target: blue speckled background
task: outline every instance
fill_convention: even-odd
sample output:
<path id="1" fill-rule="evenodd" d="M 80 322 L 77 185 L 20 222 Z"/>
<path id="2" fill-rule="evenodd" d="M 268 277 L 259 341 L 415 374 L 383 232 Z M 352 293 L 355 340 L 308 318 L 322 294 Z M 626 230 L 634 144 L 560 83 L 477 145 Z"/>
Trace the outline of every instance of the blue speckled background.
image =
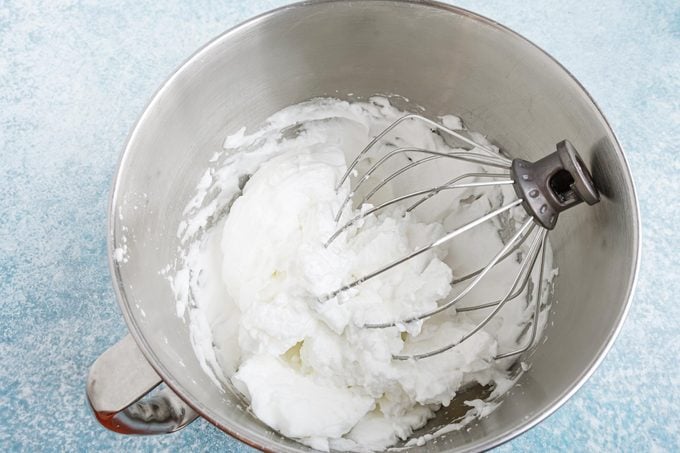
<path id="1" fill-rule="evenodd" d="M 249 450 L 202 420 L 171 436 L 126 437 L 103 431 L 91 416 L 84 397 L 85 375 L 92 360 L 127 332 L 113 295 L 106 259 L 106 216 L 108 189 L 125 136 L 158 85 L 196 48 L 226 29 L 255 14 L 285 3 L 281 1 L 153 1 L 0 0 L 0 450 L 201 450 L 244 451 Z M 498 451 L 680 451 L 680 386 L 678 356 L 680 349 L 680 214 L 680 3 L 676 0 L 639 1 L 609 0 L 595 2 L 571 0 L 489 1 L 459 0 L 457 4 L 493 18 L 523 34 L 555 56 L 584 84 L 606 113 L 627 152 L 638 187 L 643 224 L 643 259 L 637 292 L 629 317 L 612 351 L 590 381 L 553 416 L 528 433 L 501 447 Z"/>

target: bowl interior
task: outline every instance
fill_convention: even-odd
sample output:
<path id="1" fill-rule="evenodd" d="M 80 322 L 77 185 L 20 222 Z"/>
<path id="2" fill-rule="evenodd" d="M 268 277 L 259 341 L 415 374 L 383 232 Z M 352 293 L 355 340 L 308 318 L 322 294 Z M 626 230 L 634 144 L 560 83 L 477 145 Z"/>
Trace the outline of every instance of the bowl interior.
<path id="1" fill-rule="evenodd" d="M 636 271 L 638 247 L 638 218 L 633 186 L 623 154 L 605 119 L 580 85 L 556 62 L 524 39 L 493 22 L 459 9 L 435 4 L 380 1 L 368 2 L 344 1 L 289 6 L 256 18 L 221 36 L 197 53 L 161 88 L 134 129 L 122 159 L 114 190 L 111 219 L 113 249 L 127 239 L 129 261 L 113 267 L 122 307 L 131 330 L 152 364 L 173 388 L 207 418 L 226 431 L 257 446 L 278 451 L 307 450 L 303 446 L 278 435 L 248 414 L 233 395 L 220 392 L 202 371 L 194 355 L 185 321 L 176 315 L 173 293 L 159 270 L 174 260 L 178 243 L 177 230 L 184 209 L 213 153 L 220 148 L 225 137 L 243 126 L 254 127 L 280 108 L 317 96 L 364 98 L 378 93 L 402 95 L 395 102 L 406 108 L 424 107 L 429 117 L 455 112 L 472 130 L 480 131 L 513 156 L 534 160 L 553 150 L 556 143 L 567 137 L 579 150 L 602 193 L 602 202 L 591 208 L 582 206 L 563 214 L 550 236 L 559 273 L 546 339 L 531 358 L 531 367 L 497 410 L 467 430 L 451 432 L 419 449 L 434 451 L 491 447 L 530 427 L 549 414 L 579 387 L 607 350 L 625 314 Z M 426 433 L 457 416 L 455 404 L 425 427 Z M 463 395 L 458 402 L 475 396 Z"/>

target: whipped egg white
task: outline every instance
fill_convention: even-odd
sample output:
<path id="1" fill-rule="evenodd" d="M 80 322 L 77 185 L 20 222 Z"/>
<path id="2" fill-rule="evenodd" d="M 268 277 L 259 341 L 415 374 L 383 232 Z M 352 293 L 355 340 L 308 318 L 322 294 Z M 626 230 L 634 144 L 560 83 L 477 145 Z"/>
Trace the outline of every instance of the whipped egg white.
<path id="1" fill-rule="evenodd" d="M 524 218 L 522 211 L 480 226 L 463 239 L 427 252 L 328 300 L 328 293 L 443 236 L 455 226 L 482 215 L 512 196 L 512 189 L 500 187 L 479 193 L 465 189 L 443 211 L 423 206 L 424 215 L 395 206 L 364 217 L 326 245 L 339 226 L 368 208 L 342 204 L 350 191 L 350 180 L 336 189 L 353 157 L 378 133 L 405 113 L 378 96 L 364 103 L 319 98 L 283 109 L 269 118 L 261 128 L 249 134 L 243 129 L 225 139 L 224 149 L 216 153 L 185 212 L 185 219 L 178 232 L 185 248 L 170 280 L 176 295 L 178 315 L 188 317 L 195 352 L 216 385 L 242 393 L 259 419 L 283 434 L 320 450 L 382 450 L 408 437 L 467 386 L 475 384 L 494 387 L 493 400 L 512 387 L 508 368 L 514 359 L 494 360 L 496 355 L 525 345 L 533 310 L 528 293 L 502 309 L 499 315 L 470 339 L 432 359 L 399 361 L 392 356 L 433 350 L 461 338 L 489 313 L 488 309 L 462 313 L 452 309 L 420 322 L 379 329 L 363 327 L 367 324 L 402 320 L 436 308 L 440 301 L 460 290 L 451 281 L 479 267 L 479 256 L 490 257 L 504 245 L 502 230 Z M 521 265 L 515 258 L 502 261 L 460 305 L 473 306 L 501 297 L 508 290 Z M 392 146 L 413 146 L 451 153 L 453 145 L 422 123 L 405 123 Z M 491 412 L 496 403 L 471 401 L 468 421 Z M 461 171 L 483 172 L 478 164 L 456 162 Z M 440 120 L 449 127 L 464 128 L 457 118 L 448 115 Z M 470 133 L 477 142 L 492 147 L 481 135 Z M 385 186 L 383 197 L 391 197 L 391 188 Z M 548 249 L 548 269 L 552 269 L 552 255 Z M 339 223 L 334 219 L 342 211 Z"/>

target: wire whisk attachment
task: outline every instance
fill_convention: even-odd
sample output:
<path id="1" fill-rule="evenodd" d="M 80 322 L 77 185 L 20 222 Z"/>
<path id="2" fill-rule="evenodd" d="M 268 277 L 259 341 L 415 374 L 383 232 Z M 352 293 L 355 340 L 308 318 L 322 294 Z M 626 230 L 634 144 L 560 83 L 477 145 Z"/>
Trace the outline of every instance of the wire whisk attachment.
<path id="1" fill-rule="evenodd" d="M 465 135 L 419 115 L 409 114 L 397 120 L 380 133 L 357 155 L 339 182 L 337 190 L 345 183 L 361 161 L 367 157 L 388 134 L 407 121 L 419 121 L 440 134 L 456 139 L 470 149 L 443 152 L 414 147 L 399 147 L 387 152 L 365 171 L 355 178 L 355 184 L 342 203 L 335 218 L 339 226 L 324 244 L 328 246 L 351 227 L 358 224 L 362 218 L 398 204 L 407 203 L 406 212 L 410 212 L 432 197 L 459 192 L 463 189 L 470 189 L 508 185 L 513 187 L 516 198 L 457 228 L 404 256 L 399 258 L 328 293 L 321 300 L 329 300 L 430 250 L 449 242 L 460 235 L 505 213 L 522 208 L 528 217 L 486 265 L 452 282 L 465 285 L 459 293 L 439 303 L 437 308 L 402 319 L 368 324 L 362 327 L 373 329 L 389 328 L 427 319 L 453 307 L 459 312 L 468 312 L 485 309 L 492 309 L 475 327 L 456 341 L 436 349 L 422 353 L 392 356 L 396 360 L 423 359 L 445 352 L 467 340 L 487 325 L 505 305 L 519 297 L 526 289 L 540 257 L 539 274 L 536 297 L 532 297 L 534 305 L 529 339 L 524 347 L 496 355 L 496 359 L 518 355 L 530 349 L 536 339 L 545 271 L 548 234 L 555 226 L 560 213 L 583 202 L 592 205 L 599 201 L 599 194 L 588 170 L 575 148 L 566 140 L 557 143 L 555 151 L 534 162 L 518 159 L 510 159 L 489 147 L 475 142 Z M 439 159 L 475 163 L 484 170 L 455 176 L 443 184 L 397 196 L 370 208 L 343 223 L 339 223 L 343 211 L 351 202 L 359 207 L 370 201 L 379 190 L 396 178 L 426 163 Z M 526 241 L 529 245 L 512 283 L 502 297 L 473 306 L 456 307 L 476 286 L 481 285 L 494 267 L 514 254 Z M 408 156 L 407 163 L 383 177 L 357 201 L 358 188 L 365 188 L 385 164 L 403 155 Z"/>

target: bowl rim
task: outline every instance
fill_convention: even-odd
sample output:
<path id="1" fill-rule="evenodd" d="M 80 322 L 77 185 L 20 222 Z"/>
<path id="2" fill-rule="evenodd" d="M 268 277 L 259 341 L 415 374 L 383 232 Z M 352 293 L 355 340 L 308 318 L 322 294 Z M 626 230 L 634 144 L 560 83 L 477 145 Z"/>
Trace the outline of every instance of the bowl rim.
<path id="1" fill-rule="evenodd" d="M 558 399 L 541 411 L 533 415 L 517 428 L 499 434 L 490 439 L 461 446 L 460 451 L 478 451 L 494 448 L 530 430 L 553 414 L 582 387 L 600 365 L 616 340 L 626 320 L 638 280 L 641 254 L 641 223 L 638 197 L 630 167 L 622 146 L 601 108 L 577 78 L 554 57 L 527 38 L 494 20 L 466 9 L 434 0 L 304 0 L 265 11 L 230 28 L 210 40 L 179 64 L 152 95 L 141 114 L 130 130 L 117 163 L 110 191 L 108 210 L 108 229 L 107 244 L 109 269 L 112 277 L 115 296 L 131 334 L 144 356 L 166 385 L 202 417 L 227 434 L 250 446 L 265 452 L 275 452 L 271 448 L 260 444 L 232 426 L 225 425 L 199 401 L 194 401 L 160 361 L 144 337 L 130 310 L 127 296 L 123 284 L 118 261 L 114 259 L 115 241 L 119 220 L 115 212 L 124 166 L 141 125 L 145 122 L 152 108 L 170 88 L 179 76 L 202 57 L 234 34 L 255 26 L 269 18 L 285 11 L 328 3 L 367 3 L 406 4 L 427 8 L 432 8 L 467 18 L 518 39 L 538 51 L 554 63 L 581 90 L 603 121 L 611 136 L 628 179 L 633 207 L 633 224 L 634 244 L 632 260 L 632 273 L 627 283 L 628 287 L 625 302 L 622 306 L 615 326 L 593 360 Z"/>

